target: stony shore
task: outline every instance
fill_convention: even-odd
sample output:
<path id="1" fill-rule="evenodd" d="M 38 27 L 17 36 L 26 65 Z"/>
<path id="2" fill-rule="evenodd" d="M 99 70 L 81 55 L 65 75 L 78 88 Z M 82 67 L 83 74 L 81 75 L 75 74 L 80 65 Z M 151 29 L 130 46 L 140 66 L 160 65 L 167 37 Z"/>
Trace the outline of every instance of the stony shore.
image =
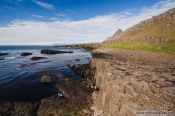
<path id="1" fill-rule="evenodd" d="M 160 53 L 152 53 L 139 51 L 135 51 L 119 49 L 98 49 L 93 51 L 95 58 L 92 59 L 92 66 L 96 67 L 96 72 L 95 76 L 96 84 L 100 91 L 93 92 L 93 103 L 92 109 L 94 109 L 94 115 L 97 116 L 140 116 L 146 116 L 142 114 L 146 112 L 156 113 L 163 111 L 167 113 L 166 116 L 174 116 L 175 114 L 174 109 L 175 111 L 175 63 L 174 58 L 175 60 L 175 55 Z M 153 111 L 153 109 L 157 109 L 157 111 Z M 160 116 L 158 114 L 153 116 Z"/>
<path id="2" fill-rule="evenodd" d="M 42 73 L 41 77 L 41 81 L 45 83 L 54 82 L 61 82 L 55 86 L 58 90 L 58 93 L 51 96 L 43 99 L 37 102 L 12 102 L 0 101 L 0 115 L 5 116 L 36 116 L 63 116 L 61 115 L 70 116 L 134 116 L 138 116 L 138 114 L 149 111 L 153 111 L 152 109 L 158 108 L 162 108 L 161 111 L 169 112 L 170 115 L 166 116 L 174 116 L 175 100 L 175 55 L 170 54 L 158 53 L 151 53 L 147 52 L 137 51 L 118 49 L 112 49 L 100 48 L 92 51 L 92 57 L 90 64 L 81 65 L 77 64 L 73 65 L 70 64 L 68 67 L 75 71 L 76 74 L 80 76 L 80 80 L 73 80 L 54 77 L 54 75 L 50 75 L 47 73 Z"/>

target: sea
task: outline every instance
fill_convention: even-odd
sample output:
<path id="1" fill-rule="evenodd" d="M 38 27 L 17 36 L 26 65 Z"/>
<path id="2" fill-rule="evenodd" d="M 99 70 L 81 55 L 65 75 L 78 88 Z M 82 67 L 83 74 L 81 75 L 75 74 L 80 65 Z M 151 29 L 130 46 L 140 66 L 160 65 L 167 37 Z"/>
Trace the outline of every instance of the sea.
<path id="1" fill-rule="evenodd" d="M 45 84 L 41 83 L 41 78 L 38 74 L 41 72 L 48 72 L 53 74 L 62 78 L 66 78 L 77 79 L 78 77 L 68 66 L 68 64 L 86 64 L 90 62 L 91 56 L 91 55 L 87 50 L 79 48 L 66 48 L 62 47 L 46 46 L 0 46 L 0 52 L 5 52 L 9 53 L 9 55 L 0 57 L 0 100 L 11 101 L 36 101 L 56 93 L 57 91 L 54 83 L 52 84 Z M 73 51 L 73 53 L 69 53 L 52 55 L 41 54 L 40 51 L 43 49 L 48 49 L 66 51 Z M 46 59 L 42 59 L 40 60 L 34 61 L 29 58 L 36 56 L 46 57 Z M 20 54 L 24 52 L 30 52 L 33 54 L 30 56 L 21 56 Z"/>

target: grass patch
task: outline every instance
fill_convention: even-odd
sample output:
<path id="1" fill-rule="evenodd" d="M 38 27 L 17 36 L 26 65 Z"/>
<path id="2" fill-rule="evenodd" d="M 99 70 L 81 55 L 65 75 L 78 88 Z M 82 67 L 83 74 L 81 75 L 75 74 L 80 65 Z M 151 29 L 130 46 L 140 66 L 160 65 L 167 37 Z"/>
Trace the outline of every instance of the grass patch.
<path id="1" fill-rule="evenodd" d="M 107 44 L 106 47 L 109 48 L 120 48 L 134 50 L 140 50 L 152 52 L 160 52 L 171 53 L 175 53 L 175 43 L 173 42 L 174 43 L 160 44 L 145 42 L 139 42 L 137 43 L 130 43 L 132 44 L 124 43 L 115 43 Z"/>

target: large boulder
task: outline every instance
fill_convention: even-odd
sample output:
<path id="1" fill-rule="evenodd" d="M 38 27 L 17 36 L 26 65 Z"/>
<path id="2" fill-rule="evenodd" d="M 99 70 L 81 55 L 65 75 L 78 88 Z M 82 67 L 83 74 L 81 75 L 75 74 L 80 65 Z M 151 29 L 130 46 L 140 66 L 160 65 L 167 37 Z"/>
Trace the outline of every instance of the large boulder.
<path id="1" fill-rule="evenodd" d="M 47 49 L 43 49 L 42 51 L 41 49 L 41 54 L 47 54 L 52 55 L 57 54 L 70 53 L 74 53 L 71 51 L 65 51 L 53 50 Z"/>

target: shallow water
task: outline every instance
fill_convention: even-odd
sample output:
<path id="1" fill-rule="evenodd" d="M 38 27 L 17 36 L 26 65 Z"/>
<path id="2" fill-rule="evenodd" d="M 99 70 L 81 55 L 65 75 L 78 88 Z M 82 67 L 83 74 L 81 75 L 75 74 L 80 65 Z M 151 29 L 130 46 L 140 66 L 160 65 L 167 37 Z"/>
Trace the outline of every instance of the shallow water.
<path id="1" fill-rule="evenodd" d="M 77 79 L 77 75 L 75 75 L 73 71 L 66 65 L 71 64 L 84 64 L 88 63 L 91 57 L 90 53 L 83 49 L 63 48 L 54 47 L 48 46 L 0 46 L 0 52 L 8 52 L 11 54 L 10 55 L 3 57 L 0 58 L 5 60 L 0 60 L 0 100 L 24 101 L 35 101 L 53 94 L 56 92 L 54 84 L 42 84 L 40 81 L 39 73 L 44 71 L 48 71 L 48 72 L 63 78 L 70 78 Z M 40 50 L 45 48 L 59 50 L 63 50 L 72 51 L 75 53 L 71 53 L 52 55 L 48 55 L 40 54 Z M 44 59 L 36 61 L 32 61 L 30 58 L 34 56 L 40 56 L 47 57 L 47 59 Z M 30 56 L 20 56 L 21 51 L 22 52 L 30 52 L 34 54 Z M 76 59 L 80 59 L 80 61 L 76 61 Z"/>

